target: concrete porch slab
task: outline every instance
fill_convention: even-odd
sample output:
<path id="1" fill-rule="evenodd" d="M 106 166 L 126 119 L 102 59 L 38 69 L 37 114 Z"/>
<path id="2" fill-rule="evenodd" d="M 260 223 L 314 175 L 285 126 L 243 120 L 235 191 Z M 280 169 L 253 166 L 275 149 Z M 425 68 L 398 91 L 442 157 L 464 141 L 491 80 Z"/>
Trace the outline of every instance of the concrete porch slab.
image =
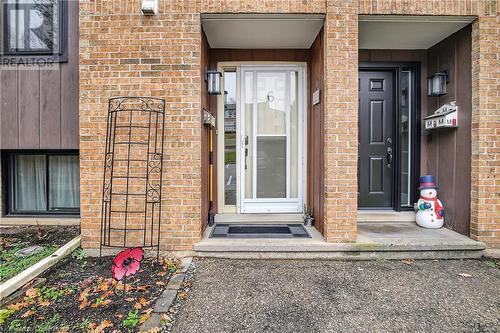
<path id="1" fill-rule="evenodd" d="M 406 258 L 425 259 L 477 258 L 481 257 L 485 247 L 484 243 L 476 241 L 445 228 L 436 230 L 424 229 L 411 222 L 393 222 L 389 223 L 358 223 L 358 238 L 356 243 L 327 243 L 315 228 L 311 227 L 306 228 L 312 238 L 306 239 L 221 239 L 208 238 L 212 228 L 207 228 L 202 240 L 194 245 L 194 250 L 198 256 L 207 257 L 238 258 L 286 258 L 353 259 L 367 260 L 380 258 L 393 259 L 402 259 Z"/>

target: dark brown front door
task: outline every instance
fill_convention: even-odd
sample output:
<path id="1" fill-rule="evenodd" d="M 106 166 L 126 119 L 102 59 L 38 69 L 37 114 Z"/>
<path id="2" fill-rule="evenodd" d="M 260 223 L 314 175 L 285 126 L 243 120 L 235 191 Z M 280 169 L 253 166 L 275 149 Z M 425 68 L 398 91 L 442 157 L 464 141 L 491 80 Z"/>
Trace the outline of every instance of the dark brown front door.
<path id="1" fill-rule="evenodd" d="M 394 93 L 394 71 L 360 71 L 359 76 L 360 80 L 359 111 L 359 165 L 358 169 L 359 189 L 358 207 L 363 208 L 389 208 L 393 206 L 394 163 L 393 159 L 394 153 L 394 143 L 393 131 L 395 102 Z"/>

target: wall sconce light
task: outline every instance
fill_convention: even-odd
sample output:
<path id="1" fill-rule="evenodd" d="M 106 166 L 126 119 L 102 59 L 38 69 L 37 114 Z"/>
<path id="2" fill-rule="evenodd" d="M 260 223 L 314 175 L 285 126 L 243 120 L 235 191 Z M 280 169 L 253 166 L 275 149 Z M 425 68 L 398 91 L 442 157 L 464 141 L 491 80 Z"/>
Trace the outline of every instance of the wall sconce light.
<path id="1" fill-rule="evenodd" d="M 158 13 L 158 0 L 142 0 L 141 3 L 141 11 L 143 15 L 157 15 Z"/>
<path id="2" fill-rule="evenodd" d="M 211 95 L 220 95 L 221 93 L 221 81 L 222 73 L 217 71 L 214 71 L 206 70 L 205 80 L 207 81 L 207 86 L 208 94 Z"/>
<path id="3" fill-rule="evenodd" d="M 441 96 L 447 94 L 447 83 L 449 82 L 449 78 L 448 71 L 445 71 L 441 72 L 437 72 L 432 75 L 427 79 L 428 83 L 428 96 Z"/>

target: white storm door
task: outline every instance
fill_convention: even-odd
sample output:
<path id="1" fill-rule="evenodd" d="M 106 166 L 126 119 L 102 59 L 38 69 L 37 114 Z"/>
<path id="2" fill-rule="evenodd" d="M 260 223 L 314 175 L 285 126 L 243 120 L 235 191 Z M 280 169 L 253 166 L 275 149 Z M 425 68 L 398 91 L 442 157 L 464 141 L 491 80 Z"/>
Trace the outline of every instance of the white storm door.
<path id="1" fill-rule="evenodd" d="M 303 117 L 304 101 L 303 72 L 301 67 L 291 67 L 270 66 L 266 67 L 242 67 L 240 76 L 241 82 L 240 156 L 240 207 L 241 213 L 299 213 L 303 211 Z"/>

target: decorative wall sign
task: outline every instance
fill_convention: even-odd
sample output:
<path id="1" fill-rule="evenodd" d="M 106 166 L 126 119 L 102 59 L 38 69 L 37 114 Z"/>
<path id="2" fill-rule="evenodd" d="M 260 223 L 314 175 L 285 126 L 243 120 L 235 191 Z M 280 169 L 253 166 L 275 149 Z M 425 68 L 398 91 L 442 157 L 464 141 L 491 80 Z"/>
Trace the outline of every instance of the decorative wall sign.
<path id="1" fill-rule="evenodd" d="M 320 90 L 318 89 L 319 90 L 315 90 L 312 95 L 312 104 L 313 106 L 319 104 L 320 102 Z"/>
<path id="2" fill-rule="evenodd" d="M 437 128 L 453 128 L 458 127 L 458 106 L 455 105 L 455 102 L 451 102 L 450 104 L 445 104 L 435 111 L 433 115 L 424 118 L 424 126 L 426 130 L 429 130 Z"/>

